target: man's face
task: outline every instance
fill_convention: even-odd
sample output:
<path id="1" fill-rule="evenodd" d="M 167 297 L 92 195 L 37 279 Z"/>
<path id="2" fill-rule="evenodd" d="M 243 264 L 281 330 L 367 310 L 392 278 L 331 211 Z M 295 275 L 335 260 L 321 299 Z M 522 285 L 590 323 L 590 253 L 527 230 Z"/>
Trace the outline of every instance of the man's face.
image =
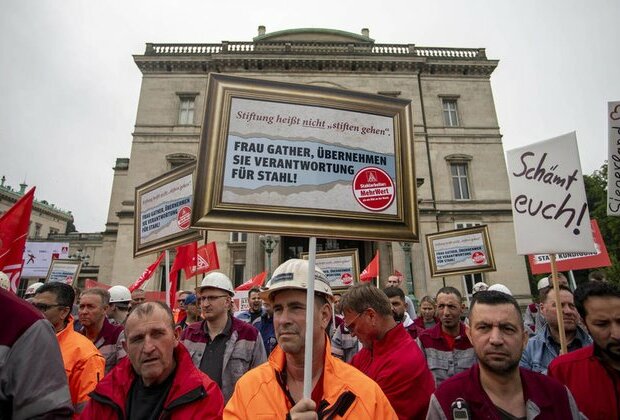
<path id="1" fill-rule="evenodd" d="M 64 328 L 64 320 L 68 314 L 71 308 L 64 306 L 58 306 L 57 298 L 56 295 L 50 292 L 44 292 L 35 295 L 31 300 L 31 304 L 39 309 L 50 323 L 54 326 L 55 330 L 58 331 Z"/>
<path id="2" fill-rule="evenodd" d="M 132 299 L 131 303 L 132 307 L 134 307 L 146 301 L 146 293 L 144 290 L 140 289 L 135 289 L 131 294 Z"/>
<path id="3" fill-rule="evenodd" d="M 521 356 L 527 342 L 527 335 L 524 330 L 522 322 L 513 305 L 508 304 L 491 305 L 476 303 L 470 313 L 470 325 L 467 330 L 467 334 L 473 346 L 480 365 L 492 372 L 502 374 L 513 372 L 518 367 Z"/>
<path id="4" fill-rule="evenodd" d="M 561 311 L 563 316 L 565 332 L 574 332 L 577 327 L 578 313 L 574 304 L 573 294 L 565 290 L 560 290 Z M 558 322 L 556 310 L 556 300 L 554 291 L 550 290 L 545 300 L 541 305 L 541 311 L 548 324 L 556 331 L 558 328 Z"/>
<path id="5" fill-rule="evenodd" d="M 436 300 L 437 304 L 437 312 L 441 322 L 442 326 L 448 329 L 452 329 L 459 325 L 460 317 L 462 314 L 463 308 L 459 298 L 454 294 L 439 293 Z"/>
<path id="6" fill-rule="evenodd" d="M 200 291 L 201 307 L 202 311 L 207 321 L 213 321 L 226 317 L 231 304 L 231 298 L 227 293 L 219 289 L 211 288 L 204 288 Z"/>
<path id="7" fill-rule="evenodd" d="M 80 301 L 78 313 L 80 323 L 87 328 L 93 326 L 98 325 L 98 323 L 102 321 L 105 316 L 108 305 L 104 305 L 101 296 L 94 294 L 82 294 Z"/>
<path id="8" fill-rule="evenodd" d="M 404 301 L 398 296 L 394 296 L 389 298 L 392 308 L 393 316 L 396 322 L 403 322 L 404 316 L 406 309 L 406 305 Z"/>
<path id="9" fill-rule="evenodd" d="M 584 304 L 586 313 L 585 322 L 587 328 L 596 345 L 601 348 L 606 355 L 611 359 L 615 361 L 620 361 L 620 298 L 614 297 L 592 297 L 587 298 Z"/>
<path id="10" fill-rule="evenodd" d="M 253 312 L 258 312 L 261 310 L 262 306 L 262 301 L 258 292 L 254 292 L 250 294 L 249 298 L 249 302 L 250 310 Z"/>
<path id="11" fill-rule="evenodd" d="M 425 301 L 421 304 L 420 309 L 421 316 L 422 316 L 424 320 L 428 321 L 432 320 L 435 316 L 435 309 L 431 303 Z"/>
<path id="12" fill-rule="evenodd" d="M 371 349 L 373 341 L 377 338 L 378 332 L 373 325 L 373 320 L 377 315 L 372 309 L 367 309 L 361 313 L 357 313 L 348 307 L 343 313 L 345 327 L 350 331 L 352 336 L 357 338 L 365 347 Z"/>
<path id="13" fill-rule="evenodd" d="M 188 315 L 197 320 L 200 316 L 200 308 L 197 302 L 195 302 L 190 304 L 186 305 L 186 311 Z"/>
<path id="14" fill-rule="evenodd" d="M 125 326 L 126 340 L 123 344 L 134 369 L 143 379 L 144 384 L 148 386 L 161 383 L 171 374 L 175 367 L 174 348 L 178 345 L 180 328 L 172 328 L 170 316 L 161 308 L 156 307 L 151 314 L 144 316 L 131 315 L 127 320 Z"/>
<path id="15" fill-rule="evenodd" d="M 393 277 L 389 277 L 386 283 L 386 287 L 399 287 L 400 285 L 400 280 L 397 278 Z"/>
<path id="16" fill-rule="evenodd" d="M 274 317 L 273 321 L 276 338 L 278 343 L 285 353 L 293 355 L 303 354 L 305 349 L 306 311 L 306 292 L 301 290 L 285 290 L 276 293 L 272 303 Z M 313 341 L 316 343 L 320 341 L 321 335 L 323 335 L 329 321 L 330 315 L 329 305 L 324 305 L 320 308 L 315 305 L 313 329 Z"/>
<path id="17" fill-rule="evenodd" d="M 188 292 L 184 291 L 177 294 L 177 307 L 182 310 L 185 310 L 186 308 L 184 303 L 185 299 L 189 294 Z"/>

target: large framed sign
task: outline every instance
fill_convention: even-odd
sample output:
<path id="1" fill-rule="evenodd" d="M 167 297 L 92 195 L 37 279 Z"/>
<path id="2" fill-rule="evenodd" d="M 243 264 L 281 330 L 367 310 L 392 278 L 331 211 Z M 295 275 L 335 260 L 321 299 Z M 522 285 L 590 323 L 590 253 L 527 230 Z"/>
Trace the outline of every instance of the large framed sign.
<path id="1" fill-rule="evenodd" d="M 182 244 L 199 240 L 203 236 L 201 230 L 190 229 L 193 200 L 194 178 L 196 164 L 193 162 L 182 166 L 158 177 L 135 188 L 134 237 L 134 257 L 140 256 L 173 247 Z"/>
<path id="2" fill-rule="evenodd" d="M 78 277 L 80 272 L 82 263 L 81 260 L 73 259 L 52 259 L 46 278 L 46 282 L 60 282 L 72 285 Z"/>
<path id="3" fill-rule="evenodd" d="M 357 249 L 344 249 L 346 250 L 326 251 L 320 251 L 316 253 L 315 265 L 322 269 L 326 276 L 333 291 L 343 290 L 348 288 L 359 280 L 359 257 Z M 304 252 L 299 255 L 304 259 L 308 259 L 308 253 Z"/>
<path id="4" fill-rule="evenodd" d="M 491 271 L 496 271 L 495 263 L 487 226 L 482 225 L 469 228 L 440 232 L 426 235 L 428 254 L 432 277 Z"/>
<path id="5" fill-rule="evenodd" d="M 418 237 L 416 188 L 414 169 L 413 127 L 410 101 L 337 89 L 242 78 L 211 73 L 207 90 L 207 101 L 198 159 L 197 179 L 192 226 L 206 229 L 280 234 L 285 235 L 378 240 L 416 241 Z"/>

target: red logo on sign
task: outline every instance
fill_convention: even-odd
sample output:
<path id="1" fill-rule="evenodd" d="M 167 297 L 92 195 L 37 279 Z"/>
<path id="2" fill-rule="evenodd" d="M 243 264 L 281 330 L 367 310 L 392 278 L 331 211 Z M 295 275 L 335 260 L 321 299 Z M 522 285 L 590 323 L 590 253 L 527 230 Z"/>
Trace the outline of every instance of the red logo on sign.
<path id="1" fill-rule="evenodd" d="M 390 206 L 394 199 L 394 185 L 392 180 L 388 174 L 382 169 L 375 167 L 367 167 L 358 171 L 353 180 L 353 192 L 356 199 L 360 205 L 369 210 L 374 211 L 380 211 L 384 210 Z"/>
<path id="2" fill-rule="evenodd" d="M 177 217 L 177 221 L 178 225 L 181 230 L 186 230 L 190 227 L 191 221 L 191 208 L 187 206 L 183 206 L 179 211 Z"/>
<path id="3" fill-rule="evenodd" d="M 486 258 L 484 253 L 479 251 L 473 252 L 471 257 L 474 263 L 478 264 L 482 264 L 485 262 Z"/>
<path id="4" fill-rule="evenodd" d="M 345 285 L 348 285 L 352 283 L 353 279 L 351 274 L 349 273 L 343 273 L 341 276 L 342 283 Z"/>

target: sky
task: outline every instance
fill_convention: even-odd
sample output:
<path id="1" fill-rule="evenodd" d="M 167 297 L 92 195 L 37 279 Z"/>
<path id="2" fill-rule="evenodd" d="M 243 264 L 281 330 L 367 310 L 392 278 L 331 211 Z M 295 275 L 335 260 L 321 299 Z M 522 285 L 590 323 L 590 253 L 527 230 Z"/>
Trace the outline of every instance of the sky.
<path id="1" fill-rule="evenodd" d="M 73 213 L 78 232 L 104 231 L 109 204 L 115 160 L 119 157 L 129 157 L 142 77 L 131 56 L 144 53 L 146 43 L 218 43 L 222 41 L 249 41 L 257 35 L 258 25 L 265 25 L 268 32 L 297 28 L 327 28 L 359 33 L 365 27 L 376 42 L 436 47 L 486 48 L 487 57 L 501 62 L 490 78 L 505 151 L 576 130 L 583 173 L 588 174 L 601 167 L 607 155 L 606 102 L 620 100 L 620 2 L 616 0 L 545 0 L 503 1 L 495 0 L 439 1 L 393 0 L 389 2 L 314 0 L 310 2 L 241 0 L 222 2 L 188 0 L 178 1 L 143 0 L 94 2 L 81 0 L 4 0 L 0 17 L 0 175 L 6 177 L 6 184 L 18 189 L 21 182 L 37 187 L 36 197 Z"/>

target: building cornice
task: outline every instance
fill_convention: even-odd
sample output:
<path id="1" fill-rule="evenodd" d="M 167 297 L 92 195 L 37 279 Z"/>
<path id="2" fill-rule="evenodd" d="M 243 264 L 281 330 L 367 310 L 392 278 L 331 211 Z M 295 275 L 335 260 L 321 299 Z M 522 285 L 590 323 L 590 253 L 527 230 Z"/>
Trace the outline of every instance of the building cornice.
<path id="1" fill-rule="evenodd" d="M 60 209 L 51 204 L 50 204 L 45 201 L 39 201 L 35 199 L 33 202 L 32 210 L 45 215 L 59 219 L 63 221 L 67 221 L 73 220 L 73 216 L 71 212 Z M 15 204 L 24 194 L 12 190 L 2 186 L 0 189 L 0 197 L 10 203 Z"/>
<path id="2" fill-rule="evenodd" d="M 397 73 L 450 74 L 467 75 L 473 77 L 489 77 L 498 64 L 498 60 L 488 60 L 484 48 L 463 48 L 419 47 L 412 44 L 377 44 L 370 42 L 339 42 L 275 41 L 273 42 L 224 42 L 217 44 L 165 44 L 147 43 L 144 55 L 134 55 L 134 60 L 143 74 L 179 73 L 240 72 L 315 72 L 360 73 L 373 72 Z"/>

